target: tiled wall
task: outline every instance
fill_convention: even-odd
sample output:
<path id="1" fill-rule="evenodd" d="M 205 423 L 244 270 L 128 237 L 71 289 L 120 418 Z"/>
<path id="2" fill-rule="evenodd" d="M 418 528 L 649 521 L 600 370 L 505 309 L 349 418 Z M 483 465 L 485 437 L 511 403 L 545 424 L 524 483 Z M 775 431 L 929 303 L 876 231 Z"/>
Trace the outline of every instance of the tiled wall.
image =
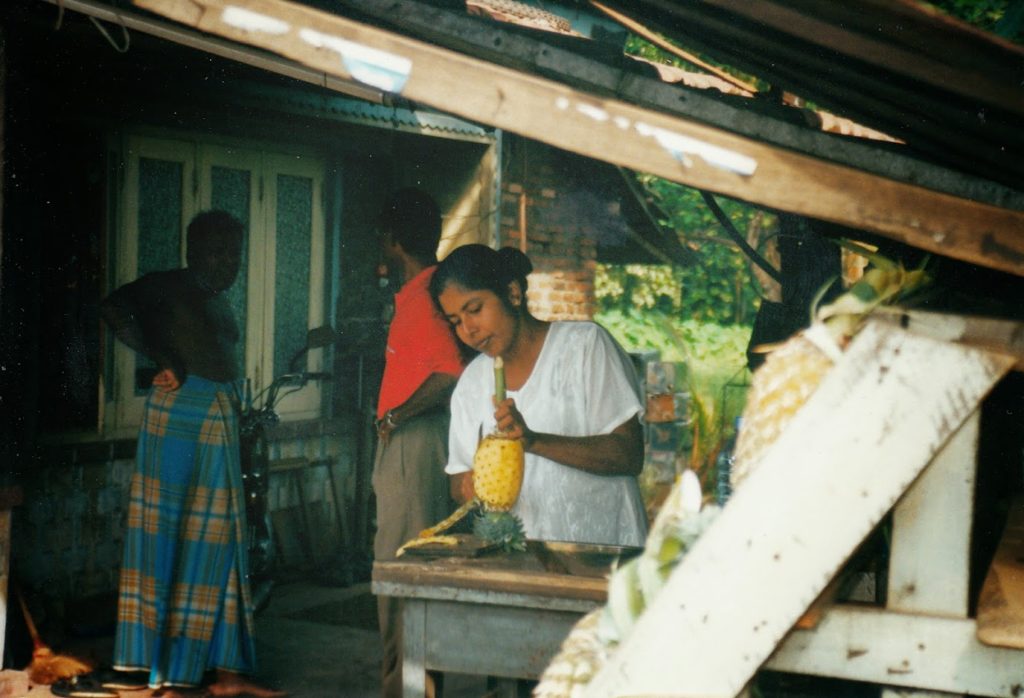
<path id="1" fill-rule="evenodd" d="M 24 587 L 47 598 L 79 599 L 112 592 L 117 586 L 130 478 L 134 468 L 132 440 L 53 448 L 44 458 L 44 464 L 24 473 L 21 480 L 25 501 L 13 510 L 11 575 Z M 337 552 L 343 543 L 334 492 L 346 516 L 355 490 L 353 439 L 344 434 L 323 433 L 271 442 L 272 458 L 306 457 L 310 463 L 295 475 L 287 472 L 270 476 L 270 504 L 273 520 L 278 524 L 282 563 L 299 567 L 321 564 Z M 305 501 L 311 547 L 306 548 L 306 524 L 302 517 L 296 483 L 300 483 Z M 308 560 L 307 548 L 314 552 L 314 560 Z"/>

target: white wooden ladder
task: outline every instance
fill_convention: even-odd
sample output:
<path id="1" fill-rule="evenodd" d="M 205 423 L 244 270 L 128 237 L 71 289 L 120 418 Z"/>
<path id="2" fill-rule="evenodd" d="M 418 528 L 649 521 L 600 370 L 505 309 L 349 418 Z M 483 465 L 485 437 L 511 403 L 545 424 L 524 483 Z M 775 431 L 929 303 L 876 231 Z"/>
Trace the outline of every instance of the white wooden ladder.
<path id="1" fill-rule="evenodd" d="M 980 401 L 1015 362 L 1014 357 L 913 333 L 889 323 L 873 321 L 861 332 L 812 397 L 672 575 L 665 588 L 639 620 L 632 633 L 587 688 L 587 697 L 634 696 L 729 697 L 739 695 L 760 667 L 934 691 L 995 696 L 1017 695 L 1024 683 L 1024 652 L 981 645 L 975 637 L 975 622 L 967 616 L 968 563 Z M 814 630 L 791 629 L 859 545 L 896 503 L 887 608 L 834 605 Z"/>

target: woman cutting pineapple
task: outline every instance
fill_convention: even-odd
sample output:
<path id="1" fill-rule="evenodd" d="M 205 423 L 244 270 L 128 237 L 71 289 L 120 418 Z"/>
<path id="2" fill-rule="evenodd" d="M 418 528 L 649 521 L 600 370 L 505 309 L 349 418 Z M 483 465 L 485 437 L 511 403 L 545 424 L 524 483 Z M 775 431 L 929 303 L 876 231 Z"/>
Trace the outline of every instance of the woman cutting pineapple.
<path id="1" fill-rule="evenodd" d="M 468 245 L 455 249 L 438 267 L 431 282 L 430 293 L 462 342 L 481 353 L 466 368 L 452 395 L 447 472 L 452 478 L 452 496 L 463 502 L 475 497 L 471 473 L 477 446 L 483 435 L 498 431 L 503 437 L 519 439 L 525 452 L 525 469 L 520 494 L 511 511 L 520 518 L 529 539 L 642 546 L 646 533 L 646 519 L 637 481 L 643 460 L 640 393 L 630 359 L 603 328 L 593 322 L 544 322 L 531 315 L 526 304 L 527 275 L 533 268 L 527 256 L 511 247 L 496 251 L 482 245 Z M 495 358 L 503 360 L 507 398 L 495 401 Z"/>

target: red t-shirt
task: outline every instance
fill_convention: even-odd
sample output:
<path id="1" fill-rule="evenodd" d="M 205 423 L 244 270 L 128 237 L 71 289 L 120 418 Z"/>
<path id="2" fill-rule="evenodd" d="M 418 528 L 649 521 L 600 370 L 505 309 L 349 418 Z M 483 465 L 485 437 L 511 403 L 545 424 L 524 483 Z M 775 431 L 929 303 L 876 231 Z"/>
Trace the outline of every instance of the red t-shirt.
<path id="1" fill-rule="evenodd" d="M 463 361 L 449 324 L 436 309 L 429 293 L 429 283 L 436 267 L 432 265 L 404 284 L 395 296 L 395 310 L 388 334 L 384 371 L 379 395 L 377 415 L 381 419 L 387 411 L 404 403 L 433 372 L 459 376 L 463 368 Z"/>

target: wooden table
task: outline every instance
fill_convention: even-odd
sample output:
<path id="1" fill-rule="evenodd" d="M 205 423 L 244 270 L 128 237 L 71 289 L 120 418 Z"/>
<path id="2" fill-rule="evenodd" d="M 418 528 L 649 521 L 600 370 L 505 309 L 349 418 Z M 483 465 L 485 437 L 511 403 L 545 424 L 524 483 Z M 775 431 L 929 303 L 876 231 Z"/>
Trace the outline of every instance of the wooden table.
<path id="1" fill-rule="evenodd" d="M 606 600 L 607 573 L 614 562 L 637 553 L 640 549 L 574 544 L 529 542 L 527 552 L 486 554 L 478 557 L 423 557 L 408 554 L 400 560 L 374 563 L 372 589 L 375 594 L 404 598 L 403 676 L 405 698 L 424 696 L 426 670 L 490 676 L 505 679 L 536 679 L 545 668 L 577 619 Z M 499 681 L 499 686 L 511 691 L 515 681 Z"/>

